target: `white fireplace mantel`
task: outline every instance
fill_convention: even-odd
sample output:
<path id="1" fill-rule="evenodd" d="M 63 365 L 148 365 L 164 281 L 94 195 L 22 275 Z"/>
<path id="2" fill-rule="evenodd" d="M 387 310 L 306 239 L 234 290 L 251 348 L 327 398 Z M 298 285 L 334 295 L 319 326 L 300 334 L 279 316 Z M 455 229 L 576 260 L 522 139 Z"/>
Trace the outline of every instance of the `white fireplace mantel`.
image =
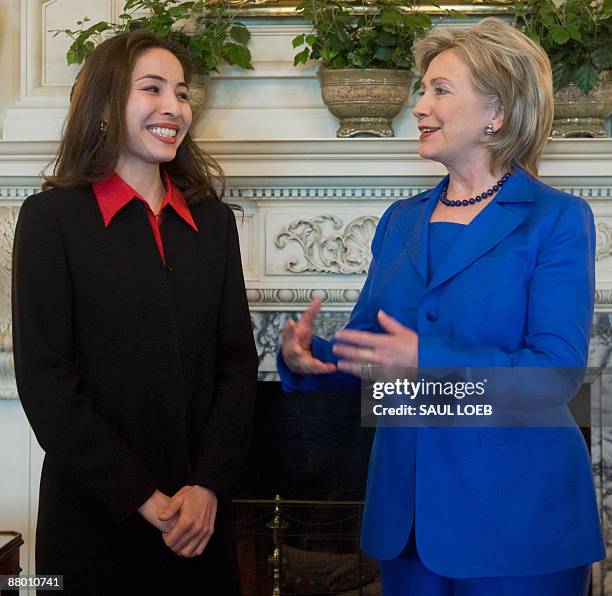
<path id="1" fill-rule="evenodd" d="M 328 180 L 337 184 L 350 183 L 350 179 L 376 186 L 431 184 L 446 172 L 439 163 L 421 159 L 418 155 L 418 139 L 400 139 L 360 138 L 356 139 L 260 140 L 198 140 L 200 146 L 219 161 L 232 185 L 254 184 L 269 187 L 284 181 L 293 184 L 298 180 L 309 186 L 316 186 Z M 543 179 L 554 185 L 607 187 L 612 185 L 612 139 L 556 139 L 550 141 L 544 151 L 540 172 Z M 49 164 L 57 147 L 57 141 L 0 141 L 0 185 L 17 184 L 26 186 L 38 184 L 40 172 Z"/>

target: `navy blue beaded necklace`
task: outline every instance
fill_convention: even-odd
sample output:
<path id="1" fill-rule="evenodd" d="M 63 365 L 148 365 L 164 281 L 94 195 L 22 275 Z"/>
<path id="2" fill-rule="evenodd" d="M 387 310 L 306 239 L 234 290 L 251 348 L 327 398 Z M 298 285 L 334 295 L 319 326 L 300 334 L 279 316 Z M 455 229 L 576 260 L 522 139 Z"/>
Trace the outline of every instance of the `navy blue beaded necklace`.
<path id="1" fill-rule="evenodd" d="M 457 207 L 477 204 L 484 199 L 490 197 L 500 189 L 510 176 L 510 173 L 507 173 L 489 189 L 480 194 L 468 199 L 460 200 L 448 200 L 447 197 L 448 184 L 443 188 L 439 198 L 439 201 L 443 204 L 450 207 Z"/>

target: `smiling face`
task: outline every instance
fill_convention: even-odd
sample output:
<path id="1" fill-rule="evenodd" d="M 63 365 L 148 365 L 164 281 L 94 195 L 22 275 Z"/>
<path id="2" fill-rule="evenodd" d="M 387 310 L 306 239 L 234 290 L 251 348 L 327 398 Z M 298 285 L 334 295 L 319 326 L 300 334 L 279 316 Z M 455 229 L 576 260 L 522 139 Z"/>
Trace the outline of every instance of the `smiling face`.
<path id="1" fill-rule="evenodd" d="M 124 167 L 135 168 L 172 161 L 192 122 L 192 114 L 188 99 L 183 70 L 180 62 L 170 51 L 160 48 L 153 48 L 143 53 L 136 61 L 131 77 L 130 89 L 125 109 L 125 117 L 127 137 L 126 146 L 121 150 L 120 161 Z"/>
<path id="2" fill-rule="evenodd" d="M 494 105 L 487 103 L 474 87 L 468 67 L 453 50 L 446 50 L 437 55 L 431 62 L 423 78 L 423 92 L 413 111 L 414 116 L 418 119 L 420 134 L 419 153 L 421 157 L 441 162 L 449 169 L 460 168 L 486 156 L 488 150 L 482 143 L 486 138 L 484 128 L 491 123 L 494 131 L 498 130 L 503 120 L 503 112 Z"/>

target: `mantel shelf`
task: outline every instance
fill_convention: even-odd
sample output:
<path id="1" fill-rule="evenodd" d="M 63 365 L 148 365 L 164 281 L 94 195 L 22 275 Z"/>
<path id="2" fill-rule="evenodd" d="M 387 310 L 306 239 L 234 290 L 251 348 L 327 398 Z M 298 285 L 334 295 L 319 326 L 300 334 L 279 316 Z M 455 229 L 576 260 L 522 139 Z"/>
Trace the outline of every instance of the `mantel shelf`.
<path id="1" fill-rule="evenodd" d="M 261 185 L 278 184 L 280 180 L 304 181 L 324 183 L 343 178 L 357 178 L 360 183 L 382 184 L 381 177 L 390 177 L 393 183 L 428 184 L 445 173 L 441 164 L 419 158 L 418 140 L 402 138 L 383 139 L 377 138 L 354 139 L 258 140 L 214 140 L 198 139 L 198 143 L 221 164 L 230 182 Z M 579 184 L 579 178 L 588 178 L 587 184 L 608 185 L 612 182 L 612 139 L 554 139 L 545 148 L 541 166 L 541 175 L 551 181 L 558 180 L 564 183 Z M 0 141 L 0 179 L 14 183 L 35 184 L 41 172 L 51 160 L 58 141 Z"/>

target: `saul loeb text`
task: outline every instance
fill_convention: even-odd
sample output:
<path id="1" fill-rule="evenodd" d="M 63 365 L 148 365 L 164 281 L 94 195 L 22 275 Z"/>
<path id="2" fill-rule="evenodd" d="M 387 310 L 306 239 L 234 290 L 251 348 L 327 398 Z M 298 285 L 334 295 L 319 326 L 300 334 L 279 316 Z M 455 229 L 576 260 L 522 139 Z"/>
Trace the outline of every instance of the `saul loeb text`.
<path id="1" fill-rule="evenodd" d="M 464 398 L 482 398 L 485 394 L 486 379 L 477 382 L 455 381 L 442 381 L 398 379 L 392 381 L 378 382 L 373 382 L 371 396 L 375 401 L 372 405 L 372 413 L 376 416 L 439 417 L 462 416 L 491 416 L 493 412 L 493 405 L 485 403 L 463 403 Z"/>

